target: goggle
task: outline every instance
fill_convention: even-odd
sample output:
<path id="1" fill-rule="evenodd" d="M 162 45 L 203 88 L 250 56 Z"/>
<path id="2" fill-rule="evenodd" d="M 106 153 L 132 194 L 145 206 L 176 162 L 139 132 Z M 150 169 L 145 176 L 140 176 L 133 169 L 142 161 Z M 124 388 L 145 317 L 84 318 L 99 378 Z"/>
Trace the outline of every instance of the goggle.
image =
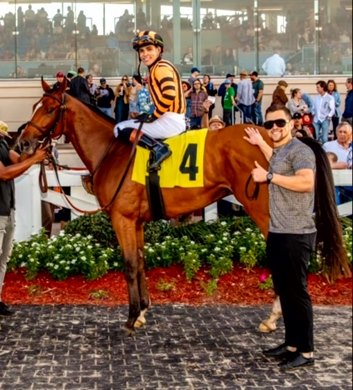
<path id="1" fill-rule="evenodd" d="M 147 35 L 142 35 L 144 36 L 137 36 L 133 39 L 132 43 L 134 48 L 137 48 L 141 46 L 149 44 L 163 46 L 163 42 L 157 39 L 153 39 L 151 36 Z"/>
<path id="2" fill-rule="evenodd" d="M 275 123 L 276 127 L 281 128 L 285 127 L 289 122 L 288 120 L 282 119 L 277 119 L 275 120 L 271 120 L 264 122 L 264 128 L 268 130 L 272 129 Z"/>

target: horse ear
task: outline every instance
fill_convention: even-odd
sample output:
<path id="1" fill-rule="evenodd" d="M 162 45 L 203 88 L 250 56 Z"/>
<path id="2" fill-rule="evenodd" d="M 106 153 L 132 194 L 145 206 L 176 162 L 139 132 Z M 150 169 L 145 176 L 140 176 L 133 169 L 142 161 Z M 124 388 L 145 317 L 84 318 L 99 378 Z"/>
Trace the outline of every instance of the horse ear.
<path id="1" fill-rule="evenodd" d="M 49 84 L 45 82 L 43 76 L 41 76 L 41 80 L 42 88 L 45 92 L 49 92 L 51 88 L 50 88 Z"/>

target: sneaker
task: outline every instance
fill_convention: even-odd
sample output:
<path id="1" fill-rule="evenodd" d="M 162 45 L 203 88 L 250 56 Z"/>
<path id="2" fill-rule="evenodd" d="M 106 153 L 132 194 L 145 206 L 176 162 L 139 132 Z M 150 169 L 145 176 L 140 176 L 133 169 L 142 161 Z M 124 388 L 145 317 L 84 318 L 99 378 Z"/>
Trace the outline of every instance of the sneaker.
<path id="1" fill-rule="evenodd" d="M 10 310 L 8 306 L 5 303 L 1 302 L 0 303 L 0 315 L 3 316 L 10 316 L 14 314 L 14 312 Z"/>

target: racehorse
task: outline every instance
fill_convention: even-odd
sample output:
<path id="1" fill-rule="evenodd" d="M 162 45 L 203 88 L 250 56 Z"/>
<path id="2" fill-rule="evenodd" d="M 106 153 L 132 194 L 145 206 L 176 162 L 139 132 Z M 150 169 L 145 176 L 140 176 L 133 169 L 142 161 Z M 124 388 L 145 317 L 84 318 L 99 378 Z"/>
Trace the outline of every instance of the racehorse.
<path id="1" fill-rule="evenodd" d="M 129 314 L 124 328 L 130 334 L 134 334 L 134 328 L 143 325 L 145 321 L 144 315 L 150 304 L 149 296 L 144 267 L 144 223 L 152 219 L 148 203 L 145 186 L 131 180 L 131 166 L 125 176 L 124 172 L 133 146 L 113 137 L 114 121 L 71 96 L 66 91 L 66 82 L 62 83 L 60 89 L 54 90 L 42 79 L 43 96 L 34 106 L 32 116 L 19 138 L 19 145 L 23 153 L 30 154 L 43 143 L 47 143 L 64 135 L 70 140 L 84 164 L 91 173 L 95 194 L 101 206 L 109 215 L 124 257 L 129 300 Z M 247 125 L 236 125 L 217 131 L 209 131 L 206 138 L 204 156 L 204 186 L 200 188 L 162 188 L 166 218 L 174 218 L 204 207 L 230 194 L 235 196 L 266 237 L 269 217 L 267 183 L 261 184 L 257 187 L 250 179 L 255 160 L 265 168 L 268 164 L 258 147 L 251 145 L 243 138 L 245 134 L 244 129 Z M 336 239 L 341 235 L 328 231 L 324 237 L 330 244 L 330 250 L 336 251 L 339 257 L 342 253 L 342 240 Z M 264 129 L 258 128 L 267 143 L 273 145 Z M 326 210 L 332 205 L 322 202 L 319 207 Z M 334 260 L 334 272 L 337 272 L 337 260 Z M 248 195 L 255 193 L 256 188 L 258 193 L 256 198 Z M 321 193 L 324 198 L 327 192 L 325 188 Z M 325 225 L 323 230 L 329 230 L 329 226 Z M 119 191 L 115 191 L 122 180 Z M 334 224 L 336 230 L 340 228 Z"/>

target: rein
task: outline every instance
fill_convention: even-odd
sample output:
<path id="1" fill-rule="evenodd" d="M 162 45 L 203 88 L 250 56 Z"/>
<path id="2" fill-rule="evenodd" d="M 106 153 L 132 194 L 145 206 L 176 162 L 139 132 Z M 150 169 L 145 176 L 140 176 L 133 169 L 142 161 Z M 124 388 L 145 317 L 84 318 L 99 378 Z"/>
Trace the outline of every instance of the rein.
<path id="1" fill-rule="evenodd" d="M 249 192 L 249 186 L 250 182 L 252 179 L 252 175 L 250 174 L 246 182 L 245 189 L 245 193 L 247 198 L 251 200 L 255 200 L 258 198 L 259 192 L 260 187 L 258 182 L 255 183 L 255 187 L 253 192 L 251 195 Z"/>

